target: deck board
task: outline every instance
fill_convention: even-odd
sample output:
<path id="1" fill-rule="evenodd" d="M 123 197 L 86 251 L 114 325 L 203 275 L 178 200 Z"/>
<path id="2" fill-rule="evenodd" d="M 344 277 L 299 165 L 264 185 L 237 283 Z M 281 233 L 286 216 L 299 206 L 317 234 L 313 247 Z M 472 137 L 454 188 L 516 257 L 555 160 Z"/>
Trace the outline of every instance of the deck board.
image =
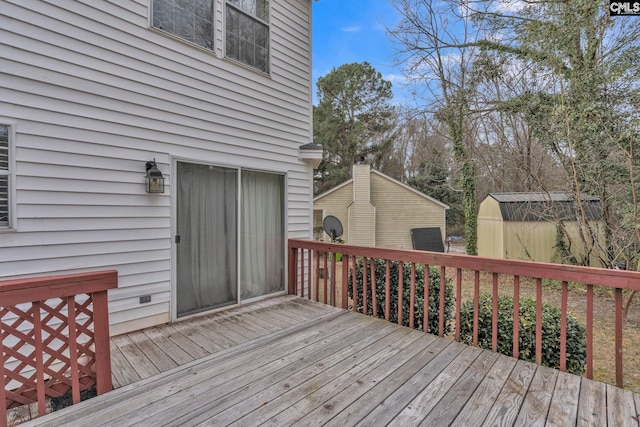
<path id="1" fill-rule="evenodd" d="M 637 427 L 638 425 L 638 421 L 636 408 L 633 393 L 627 390 L 621 389 L 612 385 L 606 384 L 607 398 L 607 421 L 609 426 L 624 426 Z"/>
<path id="2" fill-rule="evenodd" d="M 195 360 L 196 356 L 193 356 L 180 345 L 176 344 L 170 337 L 157 328 L 150 328 L 143 331 L 148 340 L 154 343 L 169 357 L 178 365 L 182 365 Z M 196 357 L 202 357 L 205 355 L 203 354 Z"/>
<path id="3" fill-rule="evenodd" d="M 153 340 L 149 340 L 145 334 L 141 331 L 127 335 L 131 340 L 149 360 L 159 372 L 164 372 L 176 367 L 180 364 L 166 353 L 163 350 L 159 345 L 159 343 Z"/>
<path id="4" fill-rule="evenodd" d="M 498 358 L 497 354 L 483 351 L 465 371 L 455 384 L 443 397 L 433 409 L 422 421 L 420 425 L 424 426 L 445 425 L 450 425 L 464 406 L 466 402 L 473 394 Z"/>
<path id="5" fill-rule="evenodd" d="M 393 420 L 387 425 L 396 426 L 419 425 L 426 416 L 438 403 L 482 352 L 480 349 L 473 347 L 465 347 L 439 374 L 434 380 L 427 384 L 419 384 L 418 387 L 425 387 L 420 391 L 416 388 L 407 388 L 406 393 L 414 394 L 415 396 Z"/>
<path id="6" fill-rule="evenodd" d="M 640 395 L 621 389 L 419 332 L 377 319 L 297 298 L 286 296 L 191 319 L 112 338 L 112 362 L 114 383 L 119 389 L 26 423 L 30 425 L 63 426 L 203 425 L 272 426 L 294 425 L 367 426 L 390 425 L 404 426 L 423 425 L 558 425 L 638 426 L 637 415 Z"/>
<path id="7" fill-rule="evenodd" d="M 396 369 L 393 376 L 383 383 L 377 385 L 359 401 L 355 402 L 347 411 L 332 420 L 329 424 L 335 426 L 344 425 L 356 420 L 359 426 L 373 426 L 379 424 L 385 424 L 392 420 L 416 395 L 416 390 L 420 391 L 436 377 L 451 361 L 457 355 L 466 347 L 461 344 L 438 340 L 434 348 L 424 349 L 429 354 L 423 354 Z"/>
<path id="8" fill-rule="evenodd" d="M 578 405 L 578 411 L 577 426 L 586 426 L 607 425 L 607 409 L 606 388 L 606 384 L 589 381 L 583 378 L 581 381 L 580 393 Z"/>
<path id="9" fill-rule="evenodd" d="M 520 409 L 536 370 L 536 365 L 519 360 L 516 364 L 510 375 L 504 385 L 494 404 L 482 425 L 486 426 L 507 425 L 515 425 L 515 421 L 518 416 Z"/>
<path id="10" fill-rule="evenodd" d="M 538 426 L 545 426 L 547 417 L 557 378 L 558 370 L 542 367 L 538 367 L 535 373 L 524 400 L 516 422 L 517 425 Z"/>
<path id="11" fill-rule="evenodd" d="M 517 360 L 507 356 L 499 355 L 496 361 L 475 391 L 466 402 L 451 425 L 459 427 L 463 427 L 475 424 L 481 424 L 491 410 L 504 384 L 507 380 L 513 369 L 516 364 Z"/>
<path id="12" fill-rule="evenodd" d="M 554 391 L 547 418 L 547 426 L 551 427 L 555 426 L 562 427 L 576 424 L 578 404 L 580 391 L 580 377 L 563 372 L 559 372 Z"/>

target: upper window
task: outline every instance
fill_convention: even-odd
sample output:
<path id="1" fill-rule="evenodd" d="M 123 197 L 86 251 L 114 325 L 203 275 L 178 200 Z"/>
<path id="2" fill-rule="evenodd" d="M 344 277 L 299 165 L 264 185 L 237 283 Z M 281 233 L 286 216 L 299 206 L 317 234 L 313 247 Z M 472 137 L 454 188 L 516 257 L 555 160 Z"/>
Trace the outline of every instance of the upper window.
<path id="1" fill-rule="evenodd" d="M 183 39 L 209 49 L 213 50 L 214 46 L 214 31 L 213 20 L 214 16 L 213 7 L 213 0 L 152 0 L 152 26 L 175 35 Z"/>
<path id="2" fill-rule="evenodd" d="M 269 0 L 226 0 L 226 56 L 266 73 L 269 73 Z"/>
<path id="3" fill-rule="evenodd" d="M 0 125 L 0 227 L 9 227 L 9 147 L 9 139 L 10 127 L 7 125 Z"/>

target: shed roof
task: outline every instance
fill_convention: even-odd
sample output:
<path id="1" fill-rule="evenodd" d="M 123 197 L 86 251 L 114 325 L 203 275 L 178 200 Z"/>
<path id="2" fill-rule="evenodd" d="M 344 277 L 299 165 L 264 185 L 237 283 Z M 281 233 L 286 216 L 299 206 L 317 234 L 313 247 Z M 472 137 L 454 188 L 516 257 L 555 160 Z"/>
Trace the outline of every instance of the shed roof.
<path id="1" fill-rule="evenodd" d="M 577 207 L 575 195 L 569 192 L 526 192 L 522 193 L 490 193 L 489 196 L 498 201 L 503 221 L 549 221 L 564 220 L 573 221 L 577 219 Z M 602 215 L 602 206 L 599 198 L 585 194 L 580 194 L 586 220 L 599 220 Z"/>

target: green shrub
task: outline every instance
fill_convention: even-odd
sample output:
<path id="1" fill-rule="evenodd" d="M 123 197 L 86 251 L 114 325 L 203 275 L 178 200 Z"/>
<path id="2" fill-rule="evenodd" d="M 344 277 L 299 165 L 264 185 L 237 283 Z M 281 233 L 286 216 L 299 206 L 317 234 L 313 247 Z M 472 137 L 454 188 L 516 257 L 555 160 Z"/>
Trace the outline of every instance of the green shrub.
<path id="1" fill-rule="evenodd" d="M 558 369 L 560 365 L 560 323 L 561 313 L 559 308 L 543 303 L 542 310 L 542 365 Z M 566 360 L 567 372 L 579 375 L 583 374 L 585 368 L 586 354 L 586 331 L 585 326 L 581 324 L 572 315 L 567 315 L 567 327 Z M 519 359 L 535 362 L 536 314 L 536 301 L 532 298 L 521 298 L 519 309 Z M 498 352 L 507 355 L 512 355 L 513 337 L 513 313 L 514 305 L 512 297 L 502 296 L 498 298 Z M 479 302 L 479 319 L 478 342 L 479 348 L 492 349 L 492 316 L 493 300 L 491 295 L 481 295 Z M 461 320 L 460 341 L 471 345 L 473 334 L 473 300 L 464 303 L 461 308 Z"/>
<path id="2" fill-rule="evenodd" d="M 440 278 L 440 272 L 438 268 L 432 267 L 429 272 L 428 332 L 438 334 L 439 326 Z M 378 317 L 385 319 L 386 289 L 386 260 L 375 260 L 375 273 L 377 308 Z M 414 328 L 423 329 L 424 273 L 424 266 L 417 263 L 415 277 Z M 390 322 L 398 323 L 398 293 L 399 263 L 391 260 L 390 265 Z M 403 326 L 409 326 L 410 308 L 410 297 L 411 263 L 403 263 L 403 295 L 402 299 L 403 311 Z M 454 301 L 453 288 L 447 279 L 445 290 L 444 331 L 445 335 L 451 332 L 451 321 L 453 317 Z M 358 261 L 356 281 L 357 287 L 357 308 L 361 313 L 363 309 L 362 297 L 363 293 L 362 281 L 363 277 L 362 266 L 362 261 Z M 367 276 L 368 288 L 367 287 L 368 314 L 373 315 L 371 288 L 371 266 L 368 262 Z M 349 283 L 349 297 L 353 298 L 352 274 L 350 272 Z"/>

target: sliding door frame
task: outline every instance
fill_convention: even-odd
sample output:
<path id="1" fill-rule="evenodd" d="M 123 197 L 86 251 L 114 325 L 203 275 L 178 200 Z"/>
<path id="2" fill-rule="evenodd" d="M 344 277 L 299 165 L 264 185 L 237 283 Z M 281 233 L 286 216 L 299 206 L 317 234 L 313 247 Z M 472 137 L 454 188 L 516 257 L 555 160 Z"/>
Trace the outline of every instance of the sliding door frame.
<path id="1" fill-rule="evenodd" d="M 256 167 L 244 167 L 239 164 L 214 162 L 175 156 L 171 156 L 171 164 L 172 172 L 170 177 L 171 185 L 170 205 L 171 225 L 171 235 L 170 239 L 171 245 L 171 279 L 170 302 L 170 313 L 172 322 L 180 321 L 210 313 L 221 311 L 244 304 L 258 301 L 287 293 L 288 274 L 287 243 L 289 233 L 288 226 L 288 170 L 269 169 Z M 210 166 L 222 167 L 235 170 L 237 174 L 237 181 L 236 220 L 238 225 L 236 232 L 237 279 L 236 302 L 222 307 L 189 315 L 178 317 L 177 312 L 177 245 L 174 240 L 177 233 L 177 207 L 178 187 L 177 166 L 179 162 Z M 283 176 L 283 217 L 284 245 L 282 257 L 284 262 L 283 287 L 282 291 L 243 300 L 241 296 L 242 279 L 241 268 L 241 254 L 242 242 L 241 238 L 242 228 L 242 214 L 241 210 L 242 192 L 242 170 L 275 174 Z"/>

